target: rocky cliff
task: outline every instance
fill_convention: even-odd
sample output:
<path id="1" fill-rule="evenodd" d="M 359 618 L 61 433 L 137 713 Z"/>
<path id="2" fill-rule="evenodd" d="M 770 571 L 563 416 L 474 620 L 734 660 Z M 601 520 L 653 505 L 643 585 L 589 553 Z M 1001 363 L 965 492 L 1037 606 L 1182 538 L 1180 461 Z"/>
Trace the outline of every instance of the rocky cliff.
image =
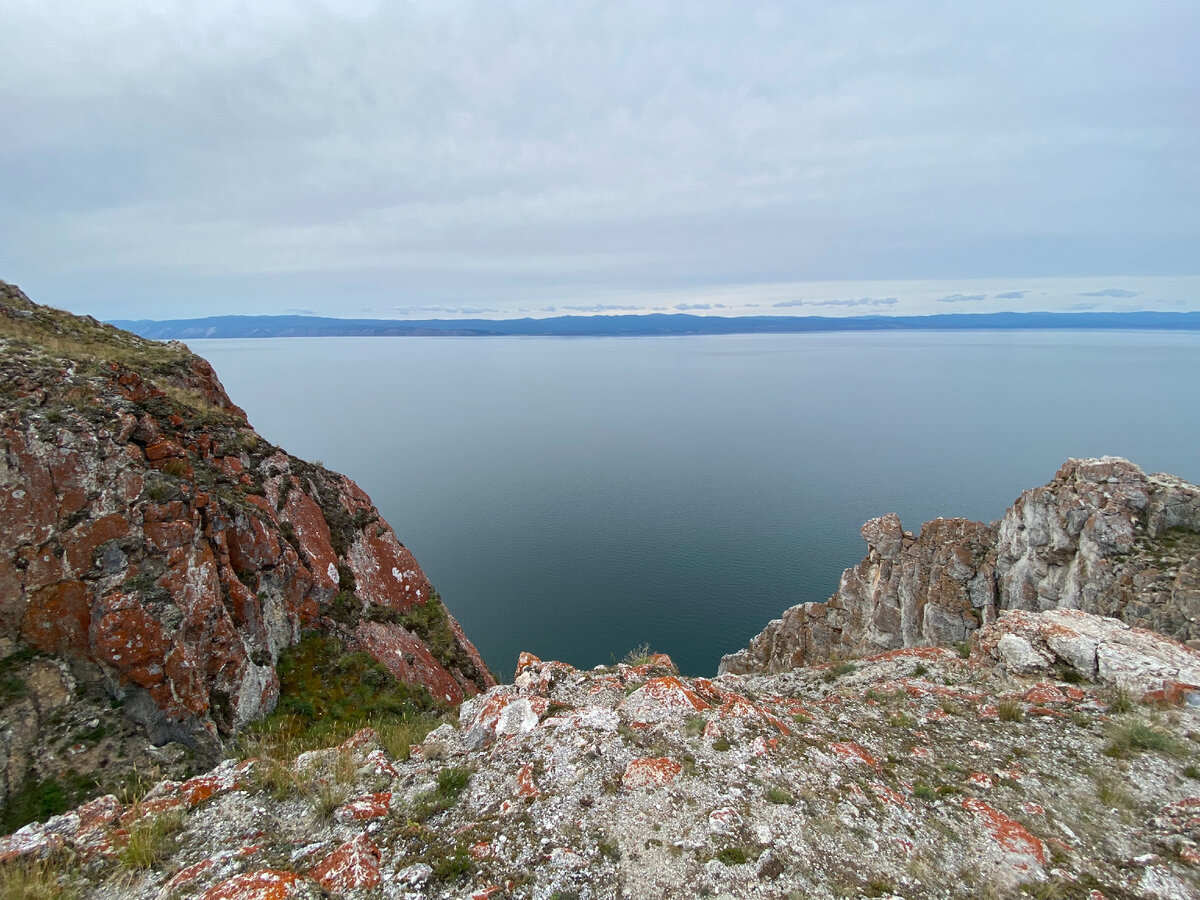
<path id="1" fill-rule="evenodd" d="M 443 606 L 422 570 L 357 484 L 323 467 L 297 459 L 259 437 L 225 393 L 211 367 L 180 344 L 158 344 L 98 323 L 34 304 L 17 288 L 0 282 L 0 802 L 28 782 L 81 791 L 128 768 L 185 770 L 217 757 L 228 738 L 273 709 L 279 699 L 279 656 L 309 631 L 371 655 L 396 678 L 429 692 L 422 702 L 451 706 L 495 683 L 475 649 Z"/>
<path id="2" fill-rule="evenodd" d="M 1069 459 L 1048 485 L 1024 492 L 998 523 L 987 524 L 961 519 L 938 519 L 925 524 L 917 537 L 904 531 L 895 513 L 871 520 L 861 530 L 870 552 L 857 566 L 844 572 L 837 591 L 827 602 L 791 607 L 753 639 L 747 648 L 722 659 L 720 672 L 781 672 L 816 661 L 915 646 L 950 646 L 964 641 L 1004 610 L 1076 609 L 1114 617 L 1200 647 L 1200 488 L 1170 475 L 1148 475 L 1124 458 Z"/>
<path id="3" fill-rule="evenodd" d="M 69 887 L 88 899 L 274 900 L 312 898 L 599 900 L 634 898 L 1019 898 L 1190 900 L 1200 894 L 1200 695 L 1200 652 L 1108 618 L 1062 609 L 1049 612 L 1008 611 L 982 630 L 969 660 L 946 648 L 907 649 L 775 675 L 681 678 L 662 654 L 588 672 L 522 654 L 514 680 L 463 704 L 458 725 L 443 724 L 410 749 L 370 729 L 326 749 L 231 758 L 203 777 L 159 783 L 133 803 L 106 797 L 0 840 L 0 871 L 23 871 L 28 882 Z"/>

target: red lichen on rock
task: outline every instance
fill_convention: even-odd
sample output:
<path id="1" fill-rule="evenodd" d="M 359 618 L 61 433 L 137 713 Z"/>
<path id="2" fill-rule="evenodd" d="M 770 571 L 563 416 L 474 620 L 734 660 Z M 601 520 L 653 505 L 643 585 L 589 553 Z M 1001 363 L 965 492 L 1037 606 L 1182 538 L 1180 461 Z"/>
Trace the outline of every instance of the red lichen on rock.
<path id="1" fill-rule="evenodd" d="M 355 637 L 365 650 L 385 667 L 394 677 L 407 682 L 424 684 L 437 700 L 453 704 L 464 700 L 464 692 L 458 682 L 433 656 L 424 642 L 398 625 L 364 621 L 356 626 Z"/>
<path id="2" fill-rule="evenodd" d="M 327 891 L 334 893 L 344 893 L 352 890 L 369 889 L 379 884 L 381 878 L 380 871 L 381 851 L 365 834 L 343 844 L 323 859 L 309 874 Z"/>
<path id="3" fill-rule="evenodd" d="M 671 759 L 665 758 L 636 758 L 628 764 L 622 777 L 622 786 L 628 790 L 663 786 L 674 781 L 682 770 L 682 765 Z"/>
<path id="4" fill-rule="evenodd" d="M 1032 866 L 1025 860 L 1035 861 L 1040 866 L 1044 866 L 1047 858 L 1045 846 L 1042 841 L 1032 834 L 1022 825 L 977 798 L 968 798 L 963 801 L 963 807 L 981 817 L 989 834 L 1002 850 L 1016 858 L 1013 862 L 1015 868 L 1028 871 Z"/>
<path id="5" fill-rule="evenodd" d="M 381 817 L 388 814 L 392 797 L 391 792 L 379 792 L 352 800 L 338 808 L 335 813 L 335 819 L 344 824 L 349 822 Z"/>
<path id="6" fill-rule="evenodd" d="M 864 764 L 876 769 L 880 768 L 878 762 L 869 752 L 855 742 L 840 742 L 831 744 L 831 750 L 850 761 Z"/>
<path id="7" fill-rule="evenodd" d="M 534 767 L 532 763 L 527 763 L 521 767 L 517 775 L 517 790 L 518 796 L 525 798 L 531 798 L 536 797 L 540 794 L 533 777 Z"/>
<path id="8" fill-rule="evenodd" d="M 210 888 L 201 896 L 201 900 L 285 900 L 307 883 L 307 879 L 293 872 L 278 870 L 265 869 L 236 875 L 217 884 Z"/>

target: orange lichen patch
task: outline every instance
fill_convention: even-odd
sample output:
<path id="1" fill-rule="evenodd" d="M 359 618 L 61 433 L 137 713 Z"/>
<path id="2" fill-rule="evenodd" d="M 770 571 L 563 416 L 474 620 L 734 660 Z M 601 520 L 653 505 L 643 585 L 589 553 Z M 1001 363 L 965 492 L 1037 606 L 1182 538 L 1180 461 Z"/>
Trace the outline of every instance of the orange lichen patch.
<path id="1" fill-rule="evenodd" d="M 338 748 L 338 752 L 351 753 L 362 755 L 370 752 L 380 746 L 380 736 L 377 730 L 370 727 L 361 729 L 340 744 Z"/>
<path id="2" fill-rule="evenodd" d="M 335 813 L 335 818 L 344 824 L 349 822 L 381 817 L 388 814 L 392 797 L 391 792 L 380 792 L 351 800 L 337 809 Z"/>
<path id="3" fill-rule="evenodd" d="M 709 709 L 711 705 L 706 702 L 694 691 L 684 686 L 676 676 L 666 676 L 651 679 L 627 697 L 621 705 L 626 709 L 635 723 L 649 723 L 663 720 L 678 712 L 697 712 Z"/>
<path id="4" fill-rule="evenodd" d="M 931 751 L 925 747 L 916 746 L 911 749 L 910 756 L 915 759 L 928 759 L 931 755 Z"/>
<path id="5" fill-rule="evenodd" d="M 469 847 L 469 852 L 473 859 L 482 860 L 490 857 L 494 855 L 494 851 L 490 842 L 486 841 L 480 841 Z"/>
<path id="6" fill-rule="evenodd" d="M 504 890 L 498 885 L 492 884 L 472 894 L 472 900 L 488 900 L 494 895 Z"/>
<path id="7" fill-rule="evenodd" d="M 620 677 L 613 675 L 600 675 L 589 678 L 591 685 L 588 692 L 590 696 L 607 690 L 621 690 L 625 684 Z"/>
<path id="8" fill-rule="evenodd" d="M 381 851 L 365 834 L 343 844 L 327 856 L 311 870 L 310 876 L 320 884 L 323 889 L 332 893 L 344 893 L 348 891 L 375 887 L 381 880 L 380 869 Z"/>
<path id="9" fill-rule="evenodd" d="M 967 782 L 973 786 L 982 790 L 990 790 L 994 785 L 994 778 L 986 773 L 975 772 L 968 775 Z"/>
<path id="10" fill-rule="evenodd" d="M 514 675 L 520 675 L 526 669 L 541 663 L 542 661 L 539 657 L 527 651 L 520 651 L 517 664 Z"/>
<path id="11" fill-rule="evenodd" d="M 106 827 L 116 822 L 121 810 L 121 805 L 114 795 L 105 795 L 87 802 L 78 808 L 77 813 L 79 817 L 79 833 L 84 834 L 95 829 Z"/>
<path id="12" fill-rule="evenodd" d="M 752 756 L 763 756 L 778 749 L 778 738 L 765 739 L 760 735 L 755 737 L 752 743 Z"/>
<path id="13" fill-rule="evenodd" d="M 1143 697 L 1144 702 L 1179 706 L 1188 702 L 1190 695 L 1200 693 L 1200 685 L 1191 684 L 1172 680 L 1164 679 L 1160 689 L 1146 692 Z"/>
<path id="14" fill-rule="evenodd" d="M 239 781 L 238 775 L 245 772 L 248 768 L 244 763 L 237 772 L 216 774 L 211 773 L 193 778 L 183 783 L 179 789 L 180 796 L 185 804 L 190 808 L 194 807 L 220 792 L 235 789 L 245 785 Z"/>
<path id="15" fill-rule="evenodd" d="M 836 753 L 852 762 L 861 763 L 877 769 L 879 765 L 876 759 L 856 742 L 839 742 L 831 744 L 831 749 Z"/>
<path id="16" fill-rule="evenodd" d="M 880 801 L 886 804 L 899 806 L 906 809 L 912 808 L 902 794 L 888 787 L 880 782 L 876 781 L 871 783 L 871 788 Z"/>
<path id="17" fill-rule="evenodd" d="M 213 886 L 202 895 L 201 900 L 285 900 L 305 884 L 307 880 L 293 872 L 267 869 L 236 875 Z"/>
<path id="18" fill-rule="evenodd" d="M 963 801 L 964 808 L 980 816 L 993 840 L 1007 853 L 1035 860 L 1039 866 L 1046 863 L 1046 850 L 1042 841 L 1032 834 L 1022 825 L 977 798 L 968 798 Z M 1014 867 L 1029 869 L 1029 864 L 1018 859 Z"/>
<path id="19" fill-rule="evenodd" d="M 1045 811 L 1044 807 L 1039 804 L 1032 802 L 1026 802 L 1022 804 L 1022 811 L 1027 815 L 1043 815 Z"/>
<path id="20" fill-rule="evenodd" d="M 1023 699 L 1027 702 L 1042 707 L 1057 704 L 1062 704 L 1068 702 L 1068 697 L 1056 686 L 1045 682 L 1041 682 L 1029 688 L 1023 695 Z"/>
<path id="21" fill-rule="evenodd" d="M 956 658 L 956 652 L 943 647 L 913 647 L 894 650 L 866 657 L 861 661 L 866 662 L 910 658 L 927 661 L 952 660 Z"/>
<path id="22" fill-rule="evenodd" d="M 213 859 L 207 858 L 178 871 L 165 885 L 162 890 L 163 896 L 170 896 L 195 882 L 201 875 L 215 864 Z"/>
<path id="23" fill-rule="evenodd" d="M 622 778 L 622 786 L 628 790 L 663 786 L 674 781 L 682 770 L 682 766 L 673 760 L 665 758 L 638 758 L 631 761 L 627 766 Z"/>
<path id="24" fill-rule="evenodd" d="M 533 773 L 534 768 L 532 763 L 526 763 L 519 771 L 517 775 L 517 790 L 518 796 L 525 798 L 532 798 L 537 796 L 541 793 L 534 782 Z"/>

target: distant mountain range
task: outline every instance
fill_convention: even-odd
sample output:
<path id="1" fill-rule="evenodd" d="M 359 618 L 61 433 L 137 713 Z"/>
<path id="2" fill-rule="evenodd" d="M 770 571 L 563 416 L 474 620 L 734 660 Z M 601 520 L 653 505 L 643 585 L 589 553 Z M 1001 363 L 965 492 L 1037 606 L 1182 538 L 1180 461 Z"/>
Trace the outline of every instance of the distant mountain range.
<path id="1" fill-rule="evenodd" d="M 648 336 L 862 331 L 1102 329 L 1109 330 L 1200 330 L 1200 312 L 1141 312 L 1121 312 L 948 314 L 915 316 L 872 316 L 850 317 L 784 316 L 721 317 L 672 314 L 566 316 L 549 318 L 442 320 L 345 319 L 308 316 L 220 316 L 191 319 L 157 320 L 112 320 L 110 324 L 152 339 L 252 338 L 362 336 Z"/>

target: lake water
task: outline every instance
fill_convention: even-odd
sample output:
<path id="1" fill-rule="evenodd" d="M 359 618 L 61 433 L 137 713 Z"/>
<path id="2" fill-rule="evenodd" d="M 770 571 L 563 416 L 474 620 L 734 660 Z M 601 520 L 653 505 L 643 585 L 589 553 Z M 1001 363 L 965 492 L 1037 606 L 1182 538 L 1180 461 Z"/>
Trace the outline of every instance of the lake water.
<path id="1" fill-rule="evenodd" d="M 827 599 L 843 571 L 866 553 L 857 529 L 870 517 L 895 510 L 910 531 L 937 515 L 996 520 L 1023 489 L 1046 483 L 1067 456 L 1123 455 L 1146 468 L 1200 481 L 1200 335 L 1171 333 L 990 333 L 823 334 L 652 338 L 351 338 L 193 341 L 191 347 L 213 363 L 230 394 L 267 439 L 355 478 L 413 552 L 493 669 L 508 679 L 521 649 L 586 667 L 618 659 L 639 643 L 668 652 L 687 674 L 714 674 L 721 654 L 735 650 L 790 604 Z"/>

